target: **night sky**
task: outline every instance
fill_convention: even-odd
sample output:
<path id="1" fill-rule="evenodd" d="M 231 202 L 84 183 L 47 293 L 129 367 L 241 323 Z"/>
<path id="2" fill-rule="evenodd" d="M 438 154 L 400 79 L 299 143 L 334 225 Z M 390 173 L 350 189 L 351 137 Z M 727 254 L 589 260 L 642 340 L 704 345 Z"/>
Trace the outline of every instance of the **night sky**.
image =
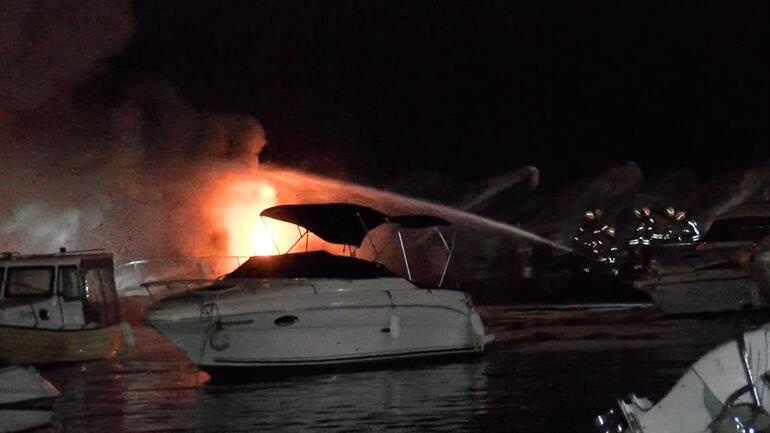
<path id="1" fill-rule="evenodd" d="M 193 105 L 203 110 L 244 112 L 259 118 L 266 130 L 268 143 L 260 158 L 324 174 L 364 180 L 390 178 L 422 169 L 445 173 L 456 179 L 473 179 L 530 164 L 539 167 L 543 184 L 557 185 L 577 176 L 590 176 L 611 165 L 635 159 L 650 178 L 681 167 L 693 167 L 701 178 L 770 158 L 770 5 L 766 2 L 626 2 L 460 1 L 153 1 L 135 1 L 136 29 L 128 48 L 114 59 L 104 79 L 106 96 L 118 100 L 125 86 L 148 79 L 164 78 L 173 82 Z"/>

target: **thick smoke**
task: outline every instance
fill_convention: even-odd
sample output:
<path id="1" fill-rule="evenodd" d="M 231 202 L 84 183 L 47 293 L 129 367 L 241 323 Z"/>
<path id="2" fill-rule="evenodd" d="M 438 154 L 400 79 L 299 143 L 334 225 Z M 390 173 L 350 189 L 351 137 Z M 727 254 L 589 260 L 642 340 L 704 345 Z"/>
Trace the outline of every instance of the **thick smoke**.
<path id="1" fill-rule="evenodd" d="M 4 175 L 0 187 L 0 251 L 49 252 L 65 246 L 70 249 L 105 248 L 124 260 L 136 257 L 227 253 L 224 230 L 206 209 L 222 172 L 253 170 L 265 141 L 261 124 L 246 115 L 199 112 L 184 101 L 172 83 L 150 81 L 125 89 L 121 103 L 109 107 L 100 96 L 93 80 L 106 71 L 106 59 L 122 51 L 130 38 L 135 24 L 130 1 L 76 1 L 39 0 L 0 2 L 0 171 Z"/>

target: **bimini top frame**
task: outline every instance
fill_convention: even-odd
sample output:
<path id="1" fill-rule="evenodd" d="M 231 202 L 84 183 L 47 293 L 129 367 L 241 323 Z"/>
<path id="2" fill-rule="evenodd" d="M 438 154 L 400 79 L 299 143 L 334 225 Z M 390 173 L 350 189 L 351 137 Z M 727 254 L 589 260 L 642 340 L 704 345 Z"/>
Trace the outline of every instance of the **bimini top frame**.
<path id="1" fill-rule="evenodd" d="M 397 216 L 387 215 L 367 206 L 345 203 L 323 203 L 319 204 L 306 204 L 280 205 L 265 209 L 259 214 L 270 234 L 265 217 L 295 224 L 298 229 L 298 238 L 287 251 L 281 252 L 274 238 L 272 238 L 276 251 L 280 254 L 288 254 L 305 238 L 305 251 L 309 249 L 309 232 L 330 243 L 343 245 L 343 252 L 347 249 L 353 258 L 366 238 L 374 250 L 376 259 L 380 253 L 370 235 L 371 231 L 383 224 L 392 224 L 396 226 L 396 231 L 408 278 L 411 282 L 412 276 L 401 230 L 403 228 L 413 229 L 428 228 L 433 230 L 439 237 L 447 253 L 447 257 L 438 286 L 443 284 L 455 245 L 455 236 L 454 231 L 450 243 L 438 227 L 450 225 L 449 221 L 439 217 L 427 215 L 401 215 Z"/>

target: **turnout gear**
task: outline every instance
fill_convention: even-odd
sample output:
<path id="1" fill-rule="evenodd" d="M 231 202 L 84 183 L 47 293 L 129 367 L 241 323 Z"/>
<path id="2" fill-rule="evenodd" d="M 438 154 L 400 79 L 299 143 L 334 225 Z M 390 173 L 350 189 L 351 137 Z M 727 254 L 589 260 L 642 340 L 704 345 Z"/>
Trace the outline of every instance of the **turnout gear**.
<path id="1" fill-rule="evenodd" d="M 583 220 L 572 240 L 574 247 L 581 252 L 590 256 L 595 256 L 600 236 L 605 228 L 601 220 L 602 213 L 600 209 L 587 210 L 583 215 Z"/>
<path id="2" fill-rule="evenodd" d="M 588 260 L 583 268 L 583 272 L 591 272 L 599 266 L 616 276 L 620 274 L 620 267 L 627 254 L 622 242 L 618 240 L 615 228 L 607 225 L 601 219 L 602 213 L 600 209 L 585 211 L 583 221 L 572 240 L 576 250 L 584 255 Z"/>
<path id="3" fill-rule="evenodd" d="M 662 237 L 664 244 L 679 244 L 696 242 L 700 240 L 700 231 L 697 223 L 693 220 L 688 220 L 685 210 L 680 210 L 673 213 L 670 217 Z M 668 216 L 668 209 L 673 209 L 668 207 L 666 214 Z"/>
<path id="4" fill-rule="evenodd" d="M 656 222 L 652 216 L 651 210 L 647 207 L 633 209 L 633 214 L 637 220 L 632 235 L 628 241 L 628 245 L 632 247 L 640 246 L 646 248 L 663 236 L 657 236 L 655 229 Z"/>
<path id="5" fill-rule="evenodd" d="M 638 273 L 644 272 L 647 268 L 651 261 L 651 248 L 653 244 L 658 242 L 661 237 L 656 231 L 657 224 L 649 207 L 641 207 L 632 210 L 635 220 L 630 237 L 627 241 L 628 251 L 633 272 Z"/>

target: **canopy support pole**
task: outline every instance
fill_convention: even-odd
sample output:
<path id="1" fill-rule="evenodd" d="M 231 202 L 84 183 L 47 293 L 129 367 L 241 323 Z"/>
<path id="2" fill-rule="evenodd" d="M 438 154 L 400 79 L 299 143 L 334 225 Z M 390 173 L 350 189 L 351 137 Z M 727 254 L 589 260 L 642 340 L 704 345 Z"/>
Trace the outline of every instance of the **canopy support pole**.
<path id="1" fill-rule="evenodd" d="M 397 234 L 399 241 L 407 273 L 409 281 L 412 281 L 412 277 L 408 260 L 404 244 L 403 237 L 400 230 L 397 230 Z"/>
<path id="2" fill-rule="evenodd" d="M 364 231 L 365 235 L 372 247 L 375 253 L 375 258 L 377 258 L 379 254 L 379 252 L 376 247 L 370 235 L 370 232 L 359 212 L 356 212 L 356 216 L 358 219 Z"/>
<path id="3" fill-rule="evenodd" d="M 440 238 L 448 253 L 446 261 L 443 268 L 438 287 L 442 287 L 442 285 L 445 279 L 452 256 L 455 245 L 456 236 L 456 232 L 453 231 L 452 238 L 451 247 L 448 243 L 442 233 L 438 228 L 434 228 L 436 232 Z"/>
<path id="4" fill-rule="evenodd" d="M 264 225 L 265 229 L 270 237 L 272 242 L 275 247 L 276 251 L 277 254 L 281 254 L 280 250 L 274 236 L 273 235 L 269 228 L 265 219 L 265 217 L 261 216 L 260 217 Z"/>

